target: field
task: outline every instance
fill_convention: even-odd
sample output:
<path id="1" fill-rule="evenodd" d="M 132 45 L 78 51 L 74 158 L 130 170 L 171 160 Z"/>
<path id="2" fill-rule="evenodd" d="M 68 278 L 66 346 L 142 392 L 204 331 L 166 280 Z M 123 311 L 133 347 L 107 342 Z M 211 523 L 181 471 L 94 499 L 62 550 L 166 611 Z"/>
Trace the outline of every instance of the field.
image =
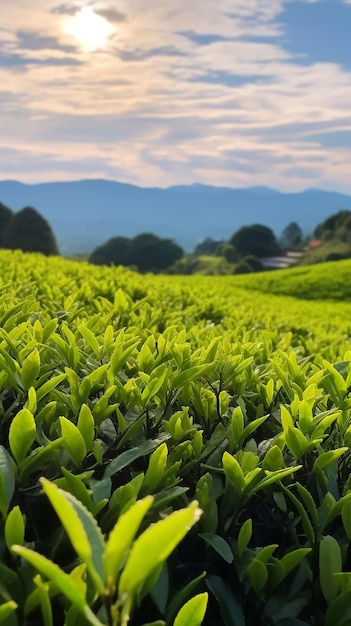
<path id="1" fill-rule="evenodd" d="M 350 477 L 351 413 L 351 263 L 347 261 L 259 275 L 210 277 L 143 276 L 120 268 L 107 268 L 17 252 L 0 251 L 0 623 L 9 626 L 201 626 L 307 626 L 339 626 L 351 624 L 351 484 Z"/>

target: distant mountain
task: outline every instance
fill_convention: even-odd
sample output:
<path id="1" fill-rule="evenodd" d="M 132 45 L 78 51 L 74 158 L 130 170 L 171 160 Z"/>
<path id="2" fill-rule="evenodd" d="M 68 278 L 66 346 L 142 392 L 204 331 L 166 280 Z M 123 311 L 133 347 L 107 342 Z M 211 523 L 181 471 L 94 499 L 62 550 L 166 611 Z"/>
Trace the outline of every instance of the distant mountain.
<path id="1" fill-rule="evenodd" d="M 155 188 L 142 188 L 128 184 L 97 179 L 28 185 L 14 181 L 0 181 L 0 201 L 17 211 L 28 205 L 33 206 L 49 221 L 55 233 L 62 253 L 69 254 L 88 252 L 114 235 L 133 236 L 141 232 L 150 232 L 173 239 L 190 252 L 198 242 L 209 236 L 215 239 L 228 239 L 241 225 L 259 223 L 270 226 L 278 236 L 290 221 L 297 221 L 305 233 L 311 233 L 317 224 L 333 213 L 343 209 L 351 210 L 351 196 L 338 193 L 313 189 L 298 193 L 282 193 L 266 187 L 253 187 L 246 189 L 237 189 L 204 185 L 174 186 L 167 189 Z"/>

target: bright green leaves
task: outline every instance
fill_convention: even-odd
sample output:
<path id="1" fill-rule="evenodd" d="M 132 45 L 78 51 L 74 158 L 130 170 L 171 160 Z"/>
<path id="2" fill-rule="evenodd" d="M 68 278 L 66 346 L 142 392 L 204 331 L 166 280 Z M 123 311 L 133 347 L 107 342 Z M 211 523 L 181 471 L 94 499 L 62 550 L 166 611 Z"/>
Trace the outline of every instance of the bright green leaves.
<path id="1" fill-rule="evenodd" d="M 310 440 L 303 434 L 300 429 L 295 427 L 293 420 L 287 408 L 283 406 L 281 408 L 281 419 L 285 437 L 285 442 L 288 448 L 297 459 L 301 459 L 303 455 L 315 448 L 318 444 L 322 442 L 322 438 L 318 438 Z"/>
<path id="2" fill-rule="evenodd" d="M 88 432 L 89 425 L 84 431 L 85 437 L 81 434 L 80 428 L 64 417 L 60 417 L 59 422 L 60 420 L 61 431 L 64 445 L 76 465 L 80 467 L 86 455 L 87 451 L 85 442 L 85 438 L 90 442 L 89 431 Z M 81 422 L 81 429 L 83 429 L 82 420 Z"/>
<path id="3" fill-rule="evenodd" d="M 8 515 L 5 524 L 5 539 L 8 549 L 11 549 L 12 545 L 16 544 L 23 545 L 24 540 L 25 528 L 25 523 L 21 512 L 19 506 L 15 506 Z"/>
<path id="4" fill-rule="evenodd" d="M 174 626 L 201 626 L 202 622 L 204 618 L 207 606 L 208 597 L 208 593 L 202 593 L 194 597 L 190 600 L 181 608 L 176 617 L 174 622 Z"/>
<path id="5" fill-rule="evenodd" d="M 9 616 L 16 610 L 17 606 L 16 602 L 12 601 L 9 601 L 2 604 L 0 604 L 0 624 L 6 621 Z"/>
<path id="6" fill-rule="evenodd" d="M 80 585 L 75 582 L 74 578 L 67 574 L 57 565 L 42 555 L 32 550 L 22 546 L 13 546 L 12 549 L 14 553 L 26 559 L 34 568 L 56 584 L 60 590 L 78 611 L 84 615 L 92 626 L 103 626 L 91 610 L 85 599 L 85 593 L 83 593 Z"/>
<path id="7" fill-rule="evenodd" d="M 149 490 L 151 492 L 157 488 L 158 484 L 162 481 L 164 472 L 166 467 L 167 459 L 168 452 L 166 443 L 163 443 L 154 451 L 150 457 L 149 464 L 148 468 L 146 472 L 143 484 L 143 489 Z"/>
<path id="8" fill-rule="evenodd" d="M 80 410 L 78 418 L 77 427 L 84 441 L 85 446 L 86 450 L 90 450 L 92 446 L 94 439 L 95 429 L 95 425 L 94 418 L 91 411 L 87 405 L 83 404 Z M 83 447 L 80 440 L 79 446 L 83 452 Z M 61 426 L 62 429 L 62 423 Z"/>
<path id="9" fill-rule="evenodd" d="M 9 432 L 9 442 L 11 451 L 19 467 L 21 466 L 26 457 L 27 453 L 31 447 L 36 437 L 36 425 L 32 413 L 27 409 L 22 409 L 17 414 L 12 421 Z"/>
<path id="10" fill-rule="evenodd" d="M 240 529 L 238 537 L 238 553 L 240 558 L 242 557 L 248 545 L 252 535 L 252 520 L 248 518 L 244 523 Z"/>
<path id="11" fill-rule="evenodd" d="M 151 526 L 137 539 L 133 545 L 128 559 L 120 579 L 119 588 L 119 592 L 122 596 L 125 593 L 136 593 L 142 586 L 149 576 L 156 572 L 190 529 L 200 519 L 201 511 L 195 501 L 185 509 L 174 512 L 164 519 Z"/>
<path id="12" fill-rule="evenodd" d="M 31 386 L 35 386 L 35 383 L 40 370 L 40 358 L 38 350 L 36 348 L 24 359 L 21 369 L 21 378 L 23 387 L 25 390 L 29 390 Z"/>
<path id="13" fill-rule="evenodd" d="M 66 531 L 75 550 L 85 565 L 97 589 L 101 592 L 105 581 L 104 569 L 102 559 L 104 548 L 104 542 L 102 534 L 97 524 L 95 519 L 83 505 L 75 498 L 70 494 L 58 488 L 53 484 L 42 478 L 42 486 L 51 503 L 60 519 L 62 524 Z"/>
<path id="14" fill-rule="evenodd" d="M 47 480 L 41 479 L 42 485 L 71 542 L 74 549 L 84 565 L 98 595 L 102 598 L 109 598 L 107 606 L 112 607 L 111 603 L 116 602 L 115 606 L 110 615 L 110 623 L 116 626 L 123 626 L 128 623 L 131 610 L 139 598 L 153 587 L 167 558 L 200 517 L 201 513 L 197 502 L 190 503 L 187 508 L 173 512 L 167 517 L 148 527 L 143 533 L 136 537 L 140 525 L 155 500 L 150 495 L 131 506 L 126 512 L 119 517 L 106 542 L 93 516 L 79 500 Z M 5 532 L 8 547 L 15 553 L 26 559 L 42 574 L 56 585 L 78 611 L 84 615 L 88 622 L 94 626 L 101 626 L 101 622 L 91 610 L 86 600 L 86 586 L 73 572 L 70 576 L 47 558 L 18 544 L 23 543 L 24 531 L 23 519 L 19 508 L 15 507 L 7 518 Z M 180 626 L 186 618 L 195 626 L 201 625 L 207 603 L 207 594 L 201 594 L 181 609 L 176 618 Z M 51 615 L 47 597 L 48 587 L 40 579 L 36 579 L 39 596 L 43 602 L 42 609 Z M 114 621 L 120 607 L 121 613 L 121 622 Z"/>
<path id="15" fill-rule="evenodd" d="M 118 575 L 126 555 L 134 539 L 140 525 L 145 515 L 151 506 L 153 501 L 152 497 L 149 496 L 134 504 L 126 513 L 122 514 L 110 534 L 106 546 L 103 559 L 108 585 L 112 585 L 117 581 Z"/>

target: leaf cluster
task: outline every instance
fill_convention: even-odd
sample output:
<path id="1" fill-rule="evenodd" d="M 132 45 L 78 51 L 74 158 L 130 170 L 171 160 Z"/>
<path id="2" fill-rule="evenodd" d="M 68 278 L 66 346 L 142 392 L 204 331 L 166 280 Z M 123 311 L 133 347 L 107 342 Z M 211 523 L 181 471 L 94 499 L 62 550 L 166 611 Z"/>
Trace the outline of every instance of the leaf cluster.
<path id="1" fill-rule="evenodd" d="M 0 622 L 8 626 L 80 626 L 201 625 L 348 625 L 351 587 L 351 485 L 349 477 L 351 434 L 351 353 L 349 349 L 349 303 L 304 302 L 242 288 L 232 277 L 209 278 L 142 276 L 121 268 L 106 268 L 4 250 L 0 257 Z"/>

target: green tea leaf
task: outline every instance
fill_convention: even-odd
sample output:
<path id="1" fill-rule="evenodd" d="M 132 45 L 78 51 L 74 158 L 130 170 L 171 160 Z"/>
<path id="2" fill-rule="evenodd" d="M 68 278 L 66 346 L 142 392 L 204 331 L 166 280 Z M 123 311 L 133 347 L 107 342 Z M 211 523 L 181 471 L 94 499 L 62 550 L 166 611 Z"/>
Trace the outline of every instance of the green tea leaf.
<path id="1" fill-rule="evenodd" d="M 9 601 L 0 605 L 0 623 L 4 622 L 17 608 L 18 605 L 13 601 Z"/>
<path id="2" fill-rule="evenodd" d="M 61 431 L 64 445 L 72 458 L 75 464 L 80 467 L 87 453 L 87 451 L 84 439 L 78 428 L 71 421 L 64 417 L 60 417 L 59 419 L 61 427 Z"/>
<path id="3" fill-rule="evenodd" d="M 325 620 L 325 626 L 347 626 L 350 624 L 351 616 L 351 591 L 348 591 L 338 596 L 330 605 L 327 610 Z"/>
<path id="4" fill-rule="evenodd" d="M 238 539 L 238 553 L 240 558 L 241 558 L 248 545 L 252 535 L 252 519 L 248 518 L 241 527 L 239 532 Z"/>
<path id="5" fill-rule="evenodd" d="M 341 550 L 339 545 L 335 538 L 330 535 L 326 535 L 321 539 L 319 551 L 319 569 L 320 573 L 319 578 L 322 592 L 329 605 L 335 599 L 339 591 L 339 582 L 334 576 L 335 573 L 340 573 L 342 570 L 342 559 Z"/>
<path id="6" fill-rule="evenodd" d="M 38 350 L 35 348 L 28 356 L 24 361 L 21 370 L 21 377 L 24 390 L 29 390 L 30 387 L 35 386 L 35 382 L 39 373 L 40 369 L 40 358 Z"/>
<path id="7" fill-rule="evenodd" d="M 233 456 L 226 452 L 223 455 L 222 460 L 223 468 L 226 476 L 230 483 L 234 488 L 234 489 L 240 493 L 242 493 L 245 487 L 245 478 L 242 470 L 237 460 Z"/>
<path id="8" fill-rule="evenodd" d="M 13 544 L 23 545 L 24 540 L 25 526 L 23 517 L 19 506 L 15 506 L 10 512 L 7 517 L 5 524 L 5 538 L 6 544 L 9 550 L 10 550 Z"/>
<path id="9" fill-rule="evenodd" d="M 143 519 L 153 502 L 152 496 L 148 496 L 142 500 L 137 502 L 125 513 L 121 515 L 110 534 L 107 542 L 103 559 L 107 581 L 110 585 L 116 581 L 121 566 L 134 539 L 134 538 Z"/>
<path id="10" fill-rule="evenodd" d="M 208 593 L 202 593 L 194 597 L 190 600 L 181 608 L 176 617 L 174 622 L 174 626 L 201 626 L 204 618 L 207 606 L 208 598 Z"/>
<path id="11" fill-rule="evenodd" d="M 232 550 L 229 544 L 220 536 L 213 533 L 203 533 L 199 535 L 201 537 L 228 563 L 232 563 L 234 559 Z"/>
<path id="12" fill-rule="evenodd" d="M 73 495 L 58 488 L 54 484 L 43 478 L 41 482 L 44 490 L 56 512 L 74 548 L 81 559 L 86 565 L 89 573 L 98 591 L 101 592 L 104 585 L 105 575 L 103 563 L 103 555 L 105 546 L 102 534 L 97 524 L 95 519 L 89 512 Z"/>
<path id="13" fill-rule="evenodd" d="M 148 469 L 147 469 L 143 483 L 143 488 L 145 488 L 152 491 L 156 488 L 163 478 L 163 475 L 166 467 L 168 451 L 166 443 L 163 443 L 154 451 L 150 457 Z"/>
<path id="14" fill-rule="evenodd" d="M 75 584 L 74 580 L 57 565 L 42 555 L 25 547 L 14 545 L 12 551 L 25 559 L 36 569 L 50 580 L 52 580 L 71 603 L 77 608 L 79 612 L 83 614 L 92 626 L 104 626 L 92 612 L 81 592 L 80 586 Z"/>
<path id="15" fill-rule="evenodd" d="M 78 418 L 77 427 L 79 431 L 82 436 L 87 450 L 90 450 L 94 441 L 95 427 L 94 418 L 89 408 L 85 403 L 81 407 Z"/>
<path id="16" fill-rule="evenodd" d="M 150 527 L 134 542 L 119 582 L 119 595 L 135 593 L 144 583 L 154 570 L 163 563 L 190 529 L 200 518 L 201 512 L 197 505 L 197 502 L 193 502 L 186 509 L 182 509 L 174 512 L 164 519 Z"/>
<path id="17" fill-rule="evenodd" d="M 9 432 L 9 442 L 11 451 L 15 458 L 18 465 L 21 466 L 26 456 L 29 449 L 32 445 L 36 437 L 36 425 L 32 413 L 27 409 L 22 409 L 17 414 L 12 421 Z"/>
<path id="18" fill-rule="evenodd" d="M 267 568 L 263 562 L 255 558 L 250 564 L 247 571 L 250 579 L 251 584 L 254 590 L 258 593 L 265 587 L 268 577 L 268 573 Z"/>

